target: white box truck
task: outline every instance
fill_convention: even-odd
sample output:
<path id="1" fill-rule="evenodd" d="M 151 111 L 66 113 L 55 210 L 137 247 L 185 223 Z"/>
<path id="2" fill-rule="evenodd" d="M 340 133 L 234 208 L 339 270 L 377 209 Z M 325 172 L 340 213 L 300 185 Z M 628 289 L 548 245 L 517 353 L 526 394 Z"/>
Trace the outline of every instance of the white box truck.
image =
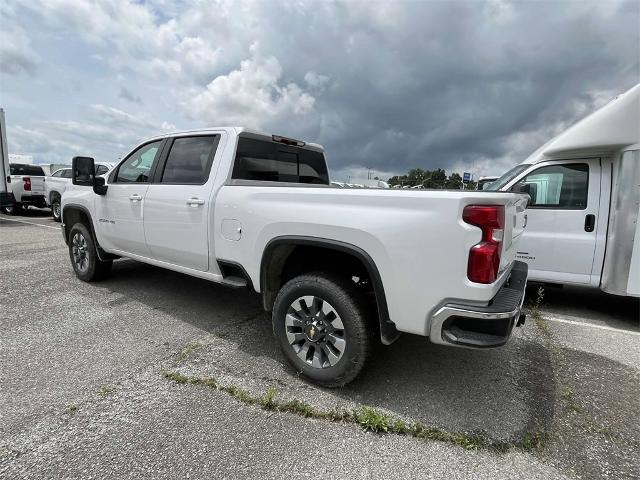
<path id="1" fill-rule="evenodd" d="M 627 296 L 640 296 L 640 135 L 640 83 L 606 105 L 542 146 L 521 164 L 513 168 L 489 186 L 489 190 L 528 193 L 531 199 L 527 212 L 527 229 L 518 247 L 517 258 L 528 263 L 530 281 L 591 286 L 613 294 Z"/>
<path id="2" fill-rule="evenodd" d="M 7 181 L 10 175 L 9 162 L 9 157 L 7 147 L 6 125 L 5 120 L 4 110 L 0 107 L 0 173 L 2 178 L 0 180 L 0 208 L 7 207 L 13 204 L 13 200 L 9 186 Z"/>

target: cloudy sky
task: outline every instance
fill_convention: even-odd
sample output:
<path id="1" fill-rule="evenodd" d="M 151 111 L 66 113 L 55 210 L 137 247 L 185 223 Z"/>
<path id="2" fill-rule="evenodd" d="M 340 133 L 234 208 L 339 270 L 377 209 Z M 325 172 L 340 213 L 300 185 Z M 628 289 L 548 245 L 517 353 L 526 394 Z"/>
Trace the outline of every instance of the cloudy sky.
<path id="1" fill-rule="evenodd" d="M 474 171 L 480 174 L 499 174 L 525 157 L 545 140 L 640 80 L 640 1 L 459 1 L 453 2 L 257 1 L 3 0 L 0 4 L 0 105 L 6 110 L 10 152 L 33 155 L 37 163 L 68 162 L 73 155 L 84 154 L 108 161 L 117 159 L 141 139 L 160 132 L 201 126 L 244 125 L 324 144 L 335 179 L 362 175 L 364 167 L 370 167 L 383 177 L 416 167 Z"/>

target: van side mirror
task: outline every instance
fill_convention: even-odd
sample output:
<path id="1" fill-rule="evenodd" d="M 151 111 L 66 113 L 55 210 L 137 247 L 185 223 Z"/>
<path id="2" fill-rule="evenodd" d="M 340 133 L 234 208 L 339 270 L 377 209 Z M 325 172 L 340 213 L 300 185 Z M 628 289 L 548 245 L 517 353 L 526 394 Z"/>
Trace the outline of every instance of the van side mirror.
<path id="1" fill-rule="evenodd" d="M 526 183 L 517 183 L 512 187 L 512 191 L 518 193 L 523 193 L 529 195 L 530 199 L 529 206 L 535 205 L 536 196 L 537 192 L 537 185 L 530 183 Z"/>
<path id="2" fill-rule="evenodd" d="M 72 181 L 73 185 L 88 186 L 94 186 L 95 170 L 94 159 L 90 157 L 83 157 L 77 156 L 72 158 Z"/>

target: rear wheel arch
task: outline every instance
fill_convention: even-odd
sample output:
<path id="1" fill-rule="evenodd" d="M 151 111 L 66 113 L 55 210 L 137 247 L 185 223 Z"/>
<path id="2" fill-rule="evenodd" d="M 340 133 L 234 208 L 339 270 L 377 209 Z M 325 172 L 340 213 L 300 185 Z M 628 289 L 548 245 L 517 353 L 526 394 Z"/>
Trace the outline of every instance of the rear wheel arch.
<path id="1" fill-rule="evenodd" d="M 284 236 L 274 238 L 266 245 L 262 257 L 260 269 L 260 288 L 264 310 L 271 311 L 280 288 L 289 280 L 297 275 L 320 270 L 335 272 L 336 266 L 344 273 L 351 275 L 351 271 L 367 277 L 375 298 L 375 304 L 379 325 L 381 342 L 388 345 L 396 340 L 399 335 L 394 323 L 390 320 L 384 287 L 376 264 L 367 252 L 352 244 L 331 239 L 302 236 Z"/>

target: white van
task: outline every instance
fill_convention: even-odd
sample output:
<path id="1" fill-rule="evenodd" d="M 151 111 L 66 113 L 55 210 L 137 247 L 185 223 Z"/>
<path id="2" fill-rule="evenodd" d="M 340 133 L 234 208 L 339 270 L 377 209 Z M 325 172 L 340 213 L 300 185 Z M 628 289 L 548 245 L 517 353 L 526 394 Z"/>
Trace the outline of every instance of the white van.
<path id="1" fill-rule="evenodd" d="M 528 225 L 518 248 L 517 258 L 529 263 L 529 280 L 536 281 L 597 287 L 608 293 L 629 296 L 640 296 L 640 165 L 640 83 L 544 145 L 521 164 L 513 168 L 489 186 L 488 190 L 510 191 L 528 193 L 531 199 L 527 212 Z"/>

